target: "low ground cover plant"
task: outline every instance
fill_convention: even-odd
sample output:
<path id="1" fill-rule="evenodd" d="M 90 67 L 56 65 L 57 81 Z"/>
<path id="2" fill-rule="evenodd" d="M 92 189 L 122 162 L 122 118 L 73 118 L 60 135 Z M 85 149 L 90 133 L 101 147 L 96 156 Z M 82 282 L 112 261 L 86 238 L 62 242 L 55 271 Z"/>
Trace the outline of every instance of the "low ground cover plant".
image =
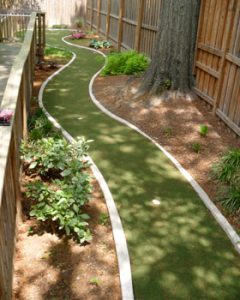
<path id="1" fill-rule="evenodd" d="M 198 142 L 193 142 L 191 145 L 192 150 L 196 153 L 198 154 L 198 152 L 199 154 L 202 148 L 202 145 Z"/>
<path id="2" fill-rule="evenodd" d="M 202 123 L 199 127 L 199 133 L 202 137 L 206 137 L 208 133 L 208 126 L 203 124 Z"/>
<path id="3" fill-rule="evenodd" d="M 101 73 L 102 76 L 111 75 L 118 75 L 122 74 L 131 75 L 138 74 L 144 72 L 148 66 L 150 62 L 150 60 L 146 55 L 137 53 L 138 52 L 132 51 L 123 51 L 125 52 L 110 53 L 108 57 L 108 61 L 106 66 Z"/>
<path id="4" fill-rule="evenodd" d="M 227 210 L 232 213 L 240 211 L 240 149 L 232 149 L 225 153 L 222 157 L 219 162 L 216 163 L 213 167 L 213 173 L 214 177 L 219 183 L 221 187 L 218 199 Z"/>
<path id="5" fill-rule="evenodd" d="M 110 42 L 106 40 L 101 41 L 99 40 L 94 39 L 90 41 L 89 46 L 89 47 L 97 49 L 103 48 L 107 49 L 112 47 L 112 46 L 111 42 Z"/>
<path id="6" fill-rule="evenodd" d="M 29 215 L 35 218 L 41 222 L 44 222 L 59 231 L 63 231 L 67 235 L 74 236 L 80 244 L 91 240 L 91 234 L 89 230 L 87 221 L 89 217 L 83 210 L 84 205 L 88 202 L 91 192 L 90 177 L 86 170 L 90 165 L 86 160 L 86 156 L 88 148 L 88 142 L 81 137 L 74 144 L 70 144 L 58 135 L 55 135 L 55 131 L 50 126 L 46 137 L 46 125 L 48 121 L 40 110 L 29 122 L 30 132 L 30 138 L 22 143 L 21 148 L 23 167 L 26 174 L 31 175 L 32 181 L 25 186 L 26 190 L 26 196 L 31 204 Z M 35 130 L 39 130 L 39 134 L 34 134 L 34 138 L 31 137 L 31 133 Z"/>

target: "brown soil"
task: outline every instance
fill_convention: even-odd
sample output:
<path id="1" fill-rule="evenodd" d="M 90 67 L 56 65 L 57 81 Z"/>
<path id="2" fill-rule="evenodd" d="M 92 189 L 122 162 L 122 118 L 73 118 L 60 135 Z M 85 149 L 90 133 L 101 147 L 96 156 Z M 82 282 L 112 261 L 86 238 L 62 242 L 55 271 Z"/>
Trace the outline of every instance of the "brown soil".
<path id="1" fill-rule="evenodd" d="M 86 212 L 92 217 L 89 221 L 89 227 L 93 235 L 93 239 L 90 243 L 83 246 L 78 244 L 71 239 L 54 234 L 51 230 L 44 230 L 37 225 L 37 221 L 28 217 L 24 211 L 23 216 L 23 222 L 19 226 L 17 241 L 15 261 L 13 299 L 16 300 L 85 300 L 108 300 L 106 299 L 117 300 L 121 298 L 119 275 L 117 260 L 115 250 L 115 244 L 113 239 L 111 226 L 109 220 L 101 223 L 101 216 L 107 215 L 107 209 L 103 195 L 97 182 L 93 178 L 93 191 L 92 198 L 86 206 Z M 50 67 L 46 64 L 40 68 L 36 67 L 34 87 L 34 95 L 37 96 L 39 88 L 44 80 L 53 73 L 57 69 Z M 31 181 L 31 178 L 23 175 L 22 182 Z M 32 107 L 33 112 L 37 107 L 37 101 L 33 100 Z"/>
<path id="2" fill-rule="evenodd" d="M 207 193 L 211 199 L 215 199 L 218 188 L 217 183 L 212 180 L 211 173 L 211 167 L 220 157 L 223 153 L 231 147 L 240 147 L 240 139 L 215 116 L 211 113 L 211 108 L 205 104 L 205 102 L 199 99 L 186 99 L 186 97 L 180 96 L 166 100 L 160 97 L 154 96 L 146 96 L 136 99 L 135 94 L 141 79 L 131 76 L 113 76 L 111 77 L 98 77 L 94 84 L 94 94 L 100 102 L 112 112 L 134 124 L 149 135 L 160 144 L 164 146 L 166 150 L 170 152 L 193 177 Z M 240 231 L 240 218 L 239 214 L 233 215 L 228 215 L 224 212 L 231 223 Z M 199 133 L 199 126 L 202 124 L 208 125 L 209 131 L 206 137 L 201 137 Z M 195 153 L 192 148 L 193 143 L 201 143 L 201 148 L 200 153 Z M 217 202 L 217 206 L 223 211 L 223 210 Z"/>

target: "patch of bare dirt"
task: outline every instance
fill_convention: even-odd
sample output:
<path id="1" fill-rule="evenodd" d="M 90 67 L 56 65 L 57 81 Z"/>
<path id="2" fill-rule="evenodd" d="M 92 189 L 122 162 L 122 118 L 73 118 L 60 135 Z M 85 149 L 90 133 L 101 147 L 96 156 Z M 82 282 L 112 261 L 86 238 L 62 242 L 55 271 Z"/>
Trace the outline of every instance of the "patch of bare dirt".
<path id="1" fill-rule="evenodd" d="M 181 97 L 165 100 L 157 96 L 144 96 L 135 100 L 135 93 L 140 83 L 140 79 L 133 76 L 124 76 L 98 77 L 94 84 L 94 94 L 100 102 L 112 112 L 134 124 L 149 135 L 160 144 L 164 146 L 166 150 L 170 152 L 193 177 L 213 200 L 216 199 L 216 193 L 218 189 L 217 183 L 212 180 L 211 171 L 213 163 L 217 162 L 223 153 L 231 147 L 240 147 L 240 138 L 235 135 L 231 130 L 212 113 L 210 106 L 206 105 L 204 101 L 199 99 L 192 100 Z M 217 206 L 222 210 L 232 224 L 240 231 L 240 215 L 230 215 L 223 211 L 222 207 L 216 202 Z M 206 137 L 201 137 L 199 133 L 199 128 L 202 123 L 208 126 L 209 131 Z M 194 152 L 193 147 L 194 142 L 200 144 L 200 153 Z"/>
<path id="2" fill-rule="evenodd" d="M 37 225 L 37 221 L 26 216 L 26 206 L 23 204 L 23 222 L 19 226 L 17 240 L 14 270 L 13 300 L 73 300 L 119 300 L 121 297 L 119 274 L 114 242 L 110 222 L 106 217 L 108 214 L 104 198 L 97 182 L 93 179 L 93 189 L 92 198 L 86 206 L 86 211 L 90 216 L 89 227 L 93 235 L 93 239 L 90 243 L 83 246 L 78 244 L 71 239 L 57 235 L 49 230 L 42 230 Z M 35 69 L 34 96 L 37 97 L 38 92 L 43 81 L 54 72 L 56 71 L 56 67 L 45 64 Z M 30 176 L 23 176 L 22 182 L 31 181 Z M 37 107 L 37 102 L 33 100 L 32 107 L 33 112 Z"/>

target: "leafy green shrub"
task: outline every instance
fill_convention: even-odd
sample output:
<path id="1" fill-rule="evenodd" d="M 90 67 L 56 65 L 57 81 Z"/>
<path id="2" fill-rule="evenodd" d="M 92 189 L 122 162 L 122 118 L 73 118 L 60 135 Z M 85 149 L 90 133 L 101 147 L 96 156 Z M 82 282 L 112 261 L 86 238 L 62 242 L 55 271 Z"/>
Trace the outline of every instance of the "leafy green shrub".
<path id="1" fill-rule="evenodd" d="M 202 137 L 206 137 L 208 132 L 208 126 L 203 124 L 204 125 L 200 125 L 199 130 L 199 132 Z"/>
<path id="2" fill-rule="evenodd" d="M 48 120 L 40 108 L 34 115 L 29 118 L 28 125 L 30 132 L 28 141 L 23 141 L 21 145 L 21 157 L 25 172 L 35 178 L 31 183 L 26 185 L 26 193 L 31 205 L 30 212 L 30 216 L 36 217 L 40 221 L 57 226 L 58 230 L 63 230 L 66 234 L 75 236 L 80 243 L 86 242 L 91 240 L 91 233 L 87 227 L 89 216 L 82 212 L 82 208 L 89 199 L 91 190 L 90 177 L 86 170 L 90 166 L 86 159 L 88 147 L 88 142 L 81 138 L 77 139 L 76 143 L 70 144 L 64 139 L 54 130 L 52 125 Z M 39 176 L 43 180 L 39 182 Z"/>
<path id="3" fill-rule="evenodd" d="M 138 54 L 137 52 L 133 51 L 124 51 L 126 52 L 115 53 L 111 53 L 108 57 L 108 61 L 106 66 L 101 73 L 102 76 L 110 75 L 127 74 L 125 75 L 137 74 L 141 73 L 146 70 L 148 66 L 150 61 L 148 57 L 143 54 Z"/>
<path id="4" fill-rule="evenodd" d="M 219 162 L 213 166 L 213 174 L 216 180 L 222 185 L 222 189 L 220 191 L 220 195 L 219 200 L 223 205 L 227 209 L 231 212 L 234 212 L 240 209 L 240 149 L 231 149 L 227 153 L 223 155 Z"/>
<path id="5" fill-rule="evenodd" d="M 88 143 L 82 138 L 77 140 L 76 144 L 69 144 L 63 139 L 57 139 L 52 137 L 48 137 L 34 141 L 30 141 L 22 144 L 21 149 L 23 162 L 28 172 L 32 172 L 34 170 L 36 174 L 47 176 L 51 175 L 51 178 L 54 178 L 53 173 L 57 179 L 51 179 L 49 184 L 37 181 L 27 185 L 27 195 L 34 203 L 31 208 L 30 216 L 34 216 L 41 221 L 53 221 L 57 225 L 59 230 L 64 230 L 67 235 L 72 234 L 76 235 L 77 239 L 82 243 L 91 239 L 90 231 L 86 228 L 88 216 L 80 211 L 82 207 L 88 200 L 91 190 L 89 175 L 84 170 L 89 166 L 85 159 L 86 152 L 88 148 Z"/>
<path id="6" fill-rule="evenodd" d="M 52 182 L 52 186 L 49 186 L 45 183 L 38 181 L 27 185 L 27 195 L 34 203 L 31 207 L 30 216 L 35 217 L 41 221 L 53 221 L 57 226 L 59 230 L 64 230 L 67 235 L 75 235 L 80 243 L 86 242 L 91 240 L 91 232 L 86 228 L 89 224 L 85 221 L 89 219 L 88 215 L 81 212 L 81 208 L 85 203 L 87 198 L 86 191 L 87 195 L 91 191 L 85 189 L 82 184 L 78 184 L 82 187 L 80 193 L 80 188 L 73 184 L 66 183 L 63 181 L 57 180 Z M 86 184 L 89 188 L 88 182 Z"/>
<path id="7" fill-rule="evenodd" d="M 67 171 L 64 169 L 68 168 L 69 172 L 73 169 L 80 171 L 86 167 L 86 163 L 83 162 L 83 158 L 88 148 L 88 145 L 83 138 L 79 139 L 76 144 L 69 144 L 66 140 L 59 138 L 49 137 L 31 141 L 23 142 L 21 146 L 22 159 L 25 164 L 29 170 L 36 169 L 37 172 L 42 175 L 47 175 L 50 170 L 57 170 L 60 172 Z"/>

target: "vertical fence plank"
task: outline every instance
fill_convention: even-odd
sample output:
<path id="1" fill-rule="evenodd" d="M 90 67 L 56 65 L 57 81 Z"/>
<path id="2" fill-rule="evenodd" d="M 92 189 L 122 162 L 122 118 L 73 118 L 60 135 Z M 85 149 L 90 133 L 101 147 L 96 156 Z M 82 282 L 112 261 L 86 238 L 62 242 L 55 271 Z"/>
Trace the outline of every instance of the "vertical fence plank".
<path id="1" fill-rule="evenodd" d="M 99 33 L 101 21 L 101 17 L 100 13 L 101 9 L 101 0 L 98 0 L 97 7 L 97 33 Z"/>
<path id="2" fill-rule="evenodd" d="M 110 38 L 109 37 L 110 27 L 110 21 L 111 5 L 111 0 L 108 0 L 107 6 L 107 10 L 106 23 L 106 39 Z"/>
<path id="3" fill-rule="evenodd" d="M 140 48 L 141 36 L 141 30 L 143 17 L 144 11 L 144 4 L 143 0 L 138 0 L 138 8 L 137 23 L 135 36 L 135 40 L 134 49 L 139 52 Z"/>
<path id="4" fill-rule="evenodd" d="M 94 2 L 93 4 L 94 0 L 90 0 L 91 6 L 90 22 L 90 27 L 92 31 L 93 27 L 93 15 L 94 15 L 93 11 L 94 5 L 93 6 Z"/>
<path id="5" fill-rule="evenodd" d="M 125 0 L 120 0 L 119 18 L 119 22 L 118 37 L 118 51 L 122 50 L 121 49 L 122 44 L 123 28 L 123 22 L 124 10 Z"/>
<path id="6" fill-rule="evenodd" d="M 213 108 L 213 112 L 216 113 L 221 96 L 221 88 L 223 83 L 224 75 L 224 70 L 226 63 L 226 54 L 227 54 L 230 41 L 231 37 L 234 13 L 236 8 L 236 0 L 230 0 L 227 16 L 227 18 L 225 30 L 223 38 L 223 47 L 222 45 L 223 54 L 222 58 L 220 62 L 219 73 L 220 73 L 220 77 L 217 83 L 214 98 L 216 99 Z"/>

